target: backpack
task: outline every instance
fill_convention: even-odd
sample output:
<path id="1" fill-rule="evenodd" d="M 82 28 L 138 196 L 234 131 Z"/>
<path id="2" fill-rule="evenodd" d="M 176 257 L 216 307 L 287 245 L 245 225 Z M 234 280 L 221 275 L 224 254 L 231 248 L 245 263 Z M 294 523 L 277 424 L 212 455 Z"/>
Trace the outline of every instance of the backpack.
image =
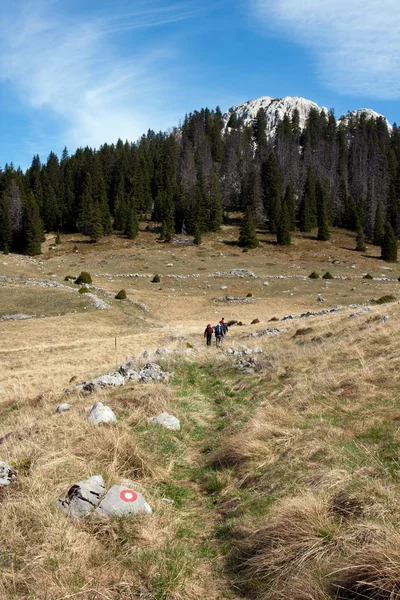
<path id="1" fill-rule="evenodd" d="M 222 335 L 222 331 L 221 324 L 220 326 L 219 324 L 215 326 L 215 335 Z"/>
<path id="2" fill-rule="evenodd" d="M 213 330 L 212 326 L 208 326 L 206 329 L 206 333 L 209 335 L 212 335 L 213 331 Z"/>

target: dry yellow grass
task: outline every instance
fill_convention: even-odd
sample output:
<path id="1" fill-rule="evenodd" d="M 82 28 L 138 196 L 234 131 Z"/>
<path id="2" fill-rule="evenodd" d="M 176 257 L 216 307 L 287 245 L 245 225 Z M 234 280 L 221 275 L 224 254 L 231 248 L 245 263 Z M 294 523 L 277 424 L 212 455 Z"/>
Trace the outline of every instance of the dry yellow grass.
<path id="1" fill-rule="evenodd" d="M 225 226 L 219 234 L 206 236 L 202 247 L 154 244 L 155 234 L 143 231 L 134 243 L 114 237 L 100 243 L 96 252 L 78 236 L 68 236 L 57 249 L 33 260 L 10 255 L 0 267 L 0 275 L 20 275 L 62 282 L 66 274 L 91 271 L 99 296 L 110 303 L 110 309 L 27 321 L 1 322 L 0 375 L 0 459 L 16 464 L 20 482 L 0 495 L 0 597 L 6 600 L 81 598 L 180 600 L 236 598 L 244 593 L 258 599 L 307 600 L 366 597 L 387 600 L 398 598 L 398 542 L 394 531 L 400 517 L 398 469 L 399 432 L 400 314 L 397 302 L 379 307 L 368 313 L 350 320 L 352 309 L 300 321 L 268 322 L 271 317 L 363 301 L 398 292 L 398 281 L 362 281 L 363 273 L 397 275 L 396 265 L 387 270 L 379 260 L 349 250 L 355 243 L 350 233 L 336 231 L 326 246 L 299 234 L 289 250 L 270 245 L 266 235 L 261 248 L 246 254 L 227 244 L 237 238 L 237 229 Z M 101 473 L 109 486 L 125 478 L 131 479 L 153 507 L 152 517 L 122 521 L 71 521 L 55 510 L 55 501 L 76 481 Z M 56 416 L 54 410 L 72 376 L 82 380 L 115 369 L 129 357 L 161 346 L 177 351 L 161 359 L 166 368 L 177 372 L 174 384 L 133 385 L 88 397 L 71 396 L 72 411 Z M 204 325 L 222 317 L 244 321 L 245 327 L 231 327 L 227 344 L 264 348 L 255 375 L 240 375 L 232 368 L 234 359 L 203 345 Z M 341 280 L 276 279 L 250 278 L 208 277 L 213 273 L 234 268 L 250 268 L 257 276 L 306 275 L 315 270 L 349 278 Z M 97 398 L 113 407 L 119 419 L 116 426 L 95 428 L 86 424 L 83 410 Z M 147 418 L 165 410 L 180 417 L 183 431 L 176 435 L 149 427 Z M 125 287 L 130 298 L 149 305 L 151 313 L 106 295 Z M 250 332 L 277 325 L 285 330 L 277 337 L 247 338 Z M 224 304 L 217 299 L 226 295 L 243 297 L 252 292 L 252 304 Z M 119 273 L 160 273 L 161 284 L 152 284 L 150 278 L 120 278 Z M 227 525 L 231 535 L 222 543 L 215 531 Z M 18 310 L 29 309 L 29 294 L 19 298 Z M 226 556 L 239 571 L 224 567 Z M 307 327 L 312 331 L 295 336 L 296 330 Z M 170 275 L 201 275 L 181 280 Z M 316 301 L 319 292 L 327 299 L 324 305 Z M 391 317 L 385 325 L 380 320 L 384 314 Z M 12 283 L 0 287 L 10 293 Z M 185 357 L 188 344 L 195 350 Z M 249 325 L 256 316 L 261 323 Z M 173 495 L 175 504 L 164 501 Z M 80 252 L 71 252 L 76 242 Z"/>

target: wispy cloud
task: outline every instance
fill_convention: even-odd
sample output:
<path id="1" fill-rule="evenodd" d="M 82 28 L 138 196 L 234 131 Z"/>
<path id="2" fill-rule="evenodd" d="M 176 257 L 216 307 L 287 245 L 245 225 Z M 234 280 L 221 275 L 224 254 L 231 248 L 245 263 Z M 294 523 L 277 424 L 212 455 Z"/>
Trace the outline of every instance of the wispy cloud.
<path id="1" fill-rule="evenodd" d="M 368 96 L 379 99 L 395 99 L 400 97 L 400 14 L 398 0 L 249 0 L 258 18 L 261 16 L 266 27 L 271 31 L 278 31 L 291 39 L 315 51 L 318 74 L 324 84 L 339 93 Z"/>
<path id="2" fill-rule="evenodd" d="M 112 3 L 93 3 L 96 9 L 81 11 L 82 1 L 74 8 L 74 3 L 54 0 L 15 0 L 12 5 L 6 0 L 0 0 L 0 82 L 7 82 L 16 92 L 21 103 L 37 116 L 47 111 L 57 125 L 60 148 L 65 144 L 72 150 L 79 145 L 90 145 L 98 147 L 101 143 L 115 141 L 119 136 L 123 139 L 135 139 L 151 126 L 166 127 L 176 122 L 173 103 L 174 68 L 177 50 L 165 35 L 143 36 L 141 30 L 159 27 L 193 17 L 198 11 L 193 0 L 167 5 L 160 0 L 136 1 L 122 0 Z"/>

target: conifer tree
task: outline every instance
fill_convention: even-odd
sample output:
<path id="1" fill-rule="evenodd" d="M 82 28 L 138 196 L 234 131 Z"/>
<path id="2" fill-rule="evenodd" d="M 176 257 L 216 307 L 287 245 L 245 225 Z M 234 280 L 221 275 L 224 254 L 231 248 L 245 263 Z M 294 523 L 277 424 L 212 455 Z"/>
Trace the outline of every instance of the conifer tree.
<path id="1" fill-rule="evenodd" d="M 380 202 L 378 204 L 376 211 L 374 224 L 373 237 L 373 245 L 381 246 L 383 238 L 385 232 L 384 223 Z"/>
<path id="2" fill-rule="evenodd" d="M 356 251 L 363 252 L 365 252 L 366 248 L 364 238 L 364 233 L 362 225 L 360 220 L 358 219 L 357 225 L 356 244 Z"/>
<path id="3" fill-rule="evenodd" d="M 310 232 L 316 224 L 316 196 L 314 179 L 312 169 L 310 164 L 305 184 L 299 210 L 299 214 L 300 230 L 304 232 Z"/>
<path id="4" fill-rule="evenodd" d="M 194 236 L 193 240 L 194 244 L 199 245 L 201 244 L 202 239 L 200 226 L 197 223 L 194 230 Z"/>
<path id="5" fill-rule="evenodd" d="M 257 113 L 255 119 L 252 124 L 253 130 L 253 134 L 256 145 L 256 152 L 259 158 L 262 158 L 265 154 L 267 143 L 266 131 L 267 125 L 265 110 L 262 108 L 260 108 Z"/>
<path id="6" fill-rule="evenodd" d="M 23 253 L 27 255 L 33 256 L 41 254 L 41 242 L 43 234 L 43 226 L 40 217 L 39 210 L 32 191 L 30 191 L 27 196 L 24 202 L 23 227 Z"/>
<path id="7" fill-rule="evenodd" d="M 276 233 L 277 229 L 278 220 L 281 210 L 281 193 L 282 179 L 277 158 L 275 152 L 271 152 L 266 162 L 263 166 L 262 173 L 262 177 L 265 209 L 269 220 L 269 229 L 271 233 Z"/>
<path id="8" fill-rule="evenodd" d="M 280 245 L 284 245 L 288 246 L 291 244 L 290 221 L 289 211 L 286 202 L 283 202 L 279 219 L 277 227 L 277 243 Z"/>
<path id="9" fill-rule="evenodd" d="M 398 247 L 397 240 L 390 222 L 387 222 L 384 235 L 382 240 L 381 251 L 381 256 L 383 260 L 390 262 L 397 262 L 397 257 Z"/>
<path id="10" fill-rule="evenodd" d="M 248 206 L 245 213 L 240 229 L 239 240 L 239 245 L 250 249 L 258 247 L 259 243 L 256 234 L 256 229 L 251 206 Z"/>
<path id="11" fill-rule="evenodd" d="M 218 177 L 214 170 L 210 174 L 209 195 L 208 202 L 209 206 L 207 223 L 207 227 L 208 231 L 218 231 L 222 223 L 223 217 L 223 210 L 221 193 L 219 181 Z"/>
<path id="12" fill-rule="evenodd" d="M 320 179 L 318 179 L 316 188 L 317 206 L 318 228 L 317 240 L 322 241 L 328 241 L 330 238 L 330 234 L 326 206 L 326 198 L 325 191 L 322 184 Z"/>
<path id="13" fill-rule="evenodd" d="M 129 239 L 134 239 L 137 237 L 139 230 L 139 221 L 138 217 L 137 206 L 134 198 L 133 197 L 129 205 L 125 233 Z"/>
<path id="14" fill-rule="evenodd" d="M 292 186 L 288 184 L 285 192 L 284 201 L 283 201 L 287 208 L 289 216 L 290 231 L 296 231 L 296 210 L 293 193 Z"/>
<path id="15" fill-rule="evenodd" d="M 7 254 L 11 249 L 12 239 L 12 235 L 10 213 L 8 202 L 5 190 L 4 190 L 0 197 L 0 250 Z"/>

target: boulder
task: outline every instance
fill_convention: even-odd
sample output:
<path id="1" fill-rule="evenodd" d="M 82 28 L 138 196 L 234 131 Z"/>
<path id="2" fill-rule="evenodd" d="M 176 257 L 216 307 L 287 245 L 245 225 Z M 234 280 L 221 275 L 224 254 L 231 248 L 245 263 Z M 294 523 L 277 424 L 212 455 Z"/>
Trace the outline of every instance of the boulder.
<path id="1" fill-rule="evenodd" d="M 69 516 L 75 518 L 86 516 L 88 514 L 97 507 L 100 501 L 106 493 L 106 490 L 103 478 L 99 475 L 95 475 L 86 480 L 73 485 L 68 491 L 65 497 L 57 500 L 57 508 Z"/>
<path id="2" fill-rule="evenodd" d="M 116 387 L 123 386 L 125 382 L 123 375 L 118 372 L 113 372 L 115 373 L 100 376 L 90 381 L 89 383 L 102 387 Z"/>
<path id="3" fill-rule="evenodd" d="M 180 431 L 180 422 L 176 417 L 165 412 L 160 414 L 149 419 L 149 422 L 153 424 L 158 425 L 164 428 L 175 431 Z"/>
<path id="4" fill-rule="evenodd" d="M 115 516 L 119 517 L 128 516 L 144 513 L 145 514 L 150 514 L 152 510 L 148 503 L 144 499 L 141 493 L 122 485 L 113 485 L 101 501 L 95 512 L 102 516 Z"/>
<path id="5" fill-rule="evenodd" d="M 116 423 L 116 417 L 111 408 L 107 406 L 100 402 L 93 403 L 93 405 L 87 417 L 87 422 L 91 424 L 110 423 Z"/>
<path id="6" fill-rule="evenodd" d="M 72 405 L 68 403 L 63 403 L 59 405 L 58 405 L 55 412 L 58 413 L 66 412 L 66 411 L 70 410 L 70 409 Z"/>
<path id="7" fill-rule="evenodd" d="M 172 374 L 164 371 L 158 364 L 154 363 L 148 363 L 140 370 L 139 376 L 140 382 L 159 381 L 166 381 Z"/>
<path id="8" fill-rule="evenodd" d="M 15 469 L 4 461 L 0 461 L 0 488 L 8 486 L 16 481 L 17 477 L 17 473 Z"/>

